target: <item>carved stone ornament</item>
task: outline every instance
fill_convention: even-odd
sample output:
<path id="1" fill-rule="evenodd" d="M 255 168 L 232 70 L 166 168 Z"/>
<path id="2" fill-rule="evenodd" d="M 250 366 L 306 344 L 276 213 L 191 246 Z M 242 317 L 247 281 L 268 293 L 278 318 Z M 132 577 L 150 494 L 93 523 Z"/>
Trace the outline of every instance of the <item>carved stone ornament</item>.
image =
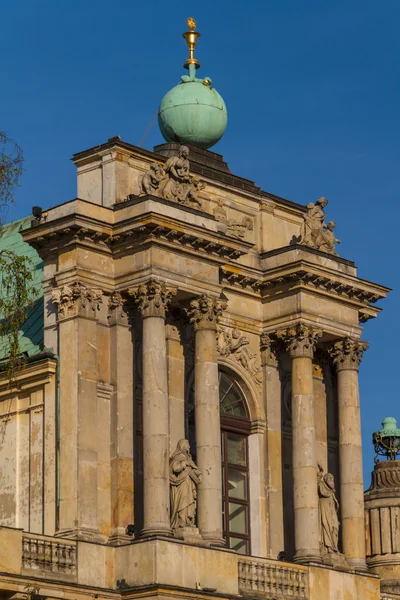
<path id="1" fill-rule="evenodd" d="M 108 303 L 108 320 L 110 324 L 127 324 L 128 320 L 127 299 L 122 296 L 120 292 L 113 292 L 109 298 Z"/>
<path id="2" fill-rule="evenodd" d="M 336 342 L 332 346 L 327 349 L 338 371 L 339 370 L 349 370 L 347 369 L 357 370 L 361 362 L 363 354 L 368 347 L 368 342 L 352 339 L 348 337 L 344 339 Z"/>
<path id="3" fill-rule="evenodd" d="M 195 208 L 202 209 L 201 202 L 199 198 L 199 192 L 203 190 L 206 185 L 199 177 L 190 174 L 189 155 L 189 149 L 185 146 L 181 146 L 177 155 L 171 157 L 165 162 L 164 167 L 157 163 L 152 163 L 147 171 L 143 176 L 141 183 L 142 193 L 161 197 L 170 200 L 175 201 L 183 205 Z"/>
<path id="4" fill-rule="evenodd" d="M 277 339 L 274 337 L 264 333 L 260 338 L 260 342 L 261 360 L 262 364 L 268 366 L 277 367 L 278 363 L 277 356 Z"/>
<path id="5" fill-rule="evenodd" d="M 327 198 L 321 197 L 314 203 L 307 204 L 307 211 L 304 217 L 304 221 L 300 243 L 309 247 L 328 253 L 336 255 L 335 243 L 341 243 L 335 236 L 334 231 L 336 224 L 334 221 L 330 221 L 326 226 L 325 221 L 325 214 L 324 209 L 328 203 Z"/>
<path id="6" fill-rule="evenodd" d="M 276 336 L 284 342 L 292 358 L 297 357 L 307 357 L 312 358 L 319 338 L 322 336 L 322 331 L 317 330 L 310 326 L 302 323 L 298 323 L 292 327 L 278 331 Z"/>
<path id="7" fill-rule="evenodd" d="M 339 553 L 338 547 L 339 525 L 338 513 L 339 505 L 335 492 L 335 485 L 334 476 L 330 473 L 325 474 L 322 467 L 318 465 L 319 469 L 318 478 L 319 513 L 320 529 L 320 549 L 321 553 Z"/>
<path id="8" fill-rule="evenodd" d="M 193 461 L 190 452 L 189 442 L 185 439 L 181 439 L 177 444 L 177 448 L 170 458 L 169 467 L 170 491 L 171 521 L 171 528 L 175 535 L 179 535 L 179 530 L 196 527 L 195 520 L 197 505 L 197 486 L 202 480 L 202 475 L 197 466 Z"/>
<path id="9" fill-rule="evenodd" d="M 251 353 L 248 348 L 249 342 L 248 338 L 245 336 L 236 328 L 229 332 L 226 329 L 222 328 L 217 332 L 217 349 L 220 355 L 226 357 L 233 355 L 234 357 L 249 374 L 259 386 L 262 382 L 262 375 L 261 366 L 256 353 Z"/>
<path id="10" fill-rule="evenodd" d="M 165 312 L 172 298 L 177 292 L 176 288 L 168 287 L 162 282 L 155 280 L 149 280 L 148 282 L 141 284 L 136 288 L 130 288 L 129 293 L 133 298 L 143 317 L 157 316 L 165 318 Z"/>
<path id="11" fill-rule="evenodd" d="M 204 294 L 190 302 L 190 306 L 187 312 L 191 322 L 193 323 L 195 329 L 216 329 L 218 321 L 222 313 L 227 307 L 227 302 Z"/>
<path id="12" fill-rule="evenodd" d="M 87 316 L 94 317 L 102 300 L 102 290 L 89 288 L 79 282 L 70 285 L 66 285 L 60 288 L 57 288 L 52 291 L 52 301 L 58 308 L 59 319 L 64 319 L 72 316 L 76 316 L 78 312 Z"/>
<path id="13" fill-rule="evenodd" d="M 239 217 L 228 219 L 227 209 L 223 203 L 223 199 L 219 199 L 217 206 L 214 210 L 213 213 L 217 221 L 218 221 L 226 225 L 226 234 L 242 239 L 245 237 L 247 231 L 253 231 L 253 221 L 249 216 L 244 216 L 240 219 Z"/>

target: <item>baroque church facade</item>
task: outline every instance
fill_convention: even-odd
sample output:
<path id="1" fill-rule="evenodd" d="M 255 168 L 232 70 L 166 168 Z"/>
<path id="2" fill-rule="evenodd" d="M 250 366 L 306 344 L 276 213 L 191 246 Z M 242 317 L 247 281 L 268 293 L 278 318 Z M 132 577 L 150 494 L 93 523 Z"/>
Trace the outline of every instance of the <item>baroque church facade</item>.
<path id="1" fill-rule="evenodd" d="M 370 600 L 396 597 L 396 582 L 400 577 L 394 517 L 399 509 L 398 493 L 385 493 L 381 476 L 364 504 L 358 367 L 368 343 L 360 340 L 363 323 L 380 312 L 375 303 L 386 296 L 389 288 L 358 278 L 354 262 L 337 255 L 334 221 L 325 222 L 329 203 L 324 197 L 304 206 L 266 192 L 231 171 L 222 156 L 209 150 L 226 129 L 226 107 L 209 79 L 197 79 L 194 47 L 198 36 L 192 19 L 185 37 L 189 48 L 188 72 L 161 102 L 159 120 L 166 141 L 152 152 L 115 138 L 73 156 L 77 171 L 78 198 L 45 211 L 41 217 L 5 227 L 2 243 L 14 243 L 33 254 L 42 277 L 41 294 L 21 337 L 27 359 L 11 383 L 1 379 L 0 518 L 0 587 L 3 598 L 169 598 L 323 598 Z M 384 593 L 379 576 L 392 580 L 392 588 Z M 386 518 L 391 543 L 381 532 Z M 382 463 L 379 473 L 396 467 Z"/>

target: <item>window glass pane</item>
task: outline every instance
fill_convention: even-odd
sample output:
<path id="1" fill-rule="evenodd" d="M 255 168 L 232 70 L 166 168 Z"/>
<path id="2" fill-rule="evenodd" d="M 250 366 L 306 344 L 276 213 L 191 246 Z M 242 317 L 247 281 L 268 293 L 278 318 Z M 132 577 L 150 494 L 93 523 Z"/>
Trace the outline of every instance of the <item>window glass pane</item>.
<path id="1" fill-rule="evenodd" d="M 238 539 L 231 537 L 230 540 L 230 548 L 235 550 L 238 554 L 249 554 L 248 547 L 248 540 Z"/>
<path id="2" fill-rule="evenodd" d="M 233 533 L 246 534 L 247 532 L 247 506 L 229 502 L 229 531 Z"/>
<path id="3" fill-rule="evenodd" d="M 229 433 L 227 436 L 227 459 L 228 463 L 235 464 L 245 467 L 246 465 L 246 437 L 238 435 Z"/>
<path id="4" fill-rule="evenodd" d="M 223 413 L 246 418 L 247 414 L 243 398 L 241 393 L 234 382 L 225 374 L 221 372 L 220 375 L 219 391 L 220 395 L 220 407 L 221 413 Z"/>
<path id="5" fill-rule="evenodd" d="M 236 469 L 229 467 L 228 470 L 228 494 L 230 497 L 239 498 L 245 500 L 247 495 L 247 474 Z"/>

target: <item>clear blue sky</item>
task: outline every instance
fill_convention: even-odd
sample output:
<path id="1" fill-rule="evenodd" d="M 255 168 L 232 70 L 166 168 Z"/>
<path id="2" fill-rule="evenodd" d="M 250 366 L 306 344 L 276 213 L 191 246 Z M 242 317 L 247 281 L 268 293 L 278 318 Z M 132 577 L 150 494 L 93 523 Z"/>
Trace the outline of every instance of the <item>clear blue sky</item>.
<path id="1" fill-rule="evenodd" d="M 361 392 L 366 474 L 373 466 L 370 437 L 386 414 L 400 419 L 399 363 L 399 220 L 400 92 L 400 0 L 252 0 L 231 2 L 220 0 L 146 0 L 21 0 L 2 4 L 0 127 L 21 144 L 25 154 L 25 172 L 9 219 L 15 219 L 27 214 L 35 203 L 47 208 L 76 196 L 75 169 L 69 159 L 73 153 L 103 142 L 117 133 L 125 140 L 138 145 L 166 91 L 178 82 L 187 52 L 181 34 L 186 28 L 186 17 L 195 16 L 201 35 L 196 53 L 202 65 L 200 75 L 210 76 L 227 103 L 229 115 L 228 131 L 214 150 L 223 154 L 233 172 L 253 180 L 264 189 L 304 204 L 324 194 L 329 200 L 327 217 L 336 221 L 341 255 L 357 262 L 360 277 L 395 288 L 381 305 L 384 310 L 377 320 L 367 322 L 364 337 L 371 343 L 361 368 Z M 155 123 L 143 145 L 150 149 L 162 141 Z"/>

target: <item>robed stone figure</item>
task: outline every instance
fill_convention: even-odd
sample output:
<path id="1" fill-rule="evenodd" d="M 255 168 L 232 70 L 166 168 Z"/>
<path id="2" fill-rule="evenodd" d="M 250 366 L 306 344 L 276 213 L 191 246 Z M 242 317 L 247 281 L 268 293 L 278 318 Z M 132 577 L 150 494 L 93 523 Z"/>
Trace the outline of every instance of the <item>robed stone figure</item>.
<path id="1" fill-rule="evenodd" d="M 171 529 L 175 532 L 180 529 L 188 528 L 195 528 L 195 519 L 197 504 L 197 485 L 201 482 L 202 476 L 191 456 L 189 443 L 185 438 L 178 442 L 177 447 L 170 459 L 169 471 L 170 483 Z"/>
<path id="2" fill-rule="evenodd" d="M 339 553 L 338 546 L 339 525 L 338 514 L 339 504 L 335 492 L 335 485 L 334 476 L 330 473 L 323 474 L 323 468 L 319 465 L 318 483 L 319 503 L 320 533 L 320 548 L 323 553 Z"/>

